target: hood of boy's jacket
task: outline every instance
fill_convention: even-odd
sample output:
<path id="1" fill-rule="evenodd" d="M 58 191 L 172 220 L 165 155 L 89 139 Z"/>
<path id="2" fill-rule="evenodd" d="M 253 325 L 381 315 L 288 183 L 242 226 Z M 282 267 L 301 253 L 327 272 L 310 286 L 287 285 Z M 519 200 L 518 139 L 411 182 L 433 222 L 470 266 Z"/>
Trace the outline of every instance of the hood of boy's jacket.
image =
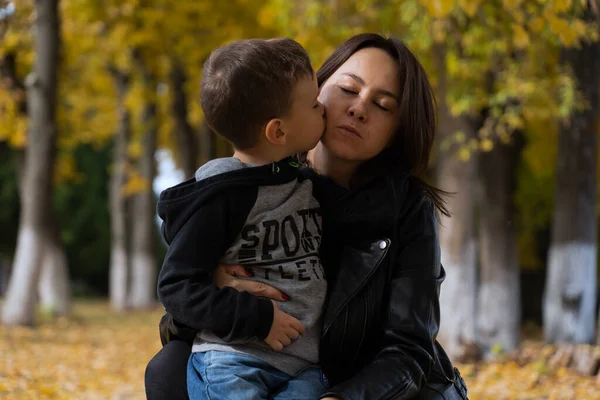
<path id="1" fill-rule="evenodd" d="M 206 179 L 201 181 L 197 181 L 193 178 L 163 191 L 160 195 L 157 206 L 157 211 L 158 215 L 162 220 L 161 233 L 164 240 L 169 244 L 178 232 L 197 210 L 224 190 L 228 185 L 227 180 Z"/>
<path id="2" fill-rule="evenodd" d="M 259 185 L 266 181 L 282 180 L 289 179 L 290 174 L 295 174 L 295 168 L 289 166 L 289 160 L 285 159 L 279 162 L 259 167 L 249 168 L 239 165 L 240 161 L 233 158 L 211 160 L 199 169 L 195 177 L 163 191 L 160 195 L 157 206 L 157 213 L 162 220 L 161 233 L 164 240 L 169 245 L 177 233 L 198 209 L 225 191 L 235 187 L 246 187 L 250 185 Z M 279 173 L 273 175 L 275 168 Z M 231 164 L 223 166 L 223 163 Z"/>

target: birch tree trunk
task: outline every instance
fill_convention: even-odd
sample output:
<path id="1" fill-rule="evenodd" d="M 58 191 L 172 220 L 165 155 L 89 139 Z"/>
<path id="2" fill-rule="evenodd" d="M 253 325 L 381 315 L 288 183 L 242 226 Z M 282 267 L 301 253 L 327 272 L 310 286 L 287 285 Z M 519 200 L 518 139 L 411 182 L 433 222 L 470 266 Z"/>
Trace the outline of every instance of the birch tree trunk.
<path id="1" fill-rule="evenodd" d="M 110 68 L 118 94 L 118 103 L 119 125 L 113 149 L 113 165 L 109 188 L 110 202 L 111 232 L 111 248 L 109 288 L 111 307 L 117 311 L 124 311 L 128 304 L 128 295 L 129 273 L 131 261 L 130 244 L 130 222 L 128 205 L 129 201 L 123 190 L 127 180 L 128 156 L 128 146 L 131 134 L 130 119 L 130 114 L 125 103 L 125 98 L 128 88 L 128 76 L 118 70 Z"/>
<path id="2" fill-rule="evenodd" d="M 479 155 L 480 200 L 481 212 L 479 217 L 480 229 L 480 271 L 478 305 L 478 326 L 479 342 L 483 348 L 485 356 L 489 357 L 494 346 L 499 346 L 502 351 L 511 351 L 516 349 L 519 343 L 519 335 L 521 315 L 519 262 L 516 233 L 516 212 L 514 200 L 517 176 L 517 167 L 522 146 L 522 137 L 520 133 L 514 133 L 512 143 L 508 145 L 496 143 L 492 151 Z"/>
<path id="3" fill-rule="evenodd" d="M 556 188 L 551 247 L 549 252 L 548 271 L 545 289 L 544 312 L 544 337 L 550 343 L 559 342 L 592 343 L 594 339 L 597 289 L 597 168 L 598 130 L 600 71 L 600 43 L 582 43 L 581 48 L 563 49 L 562 61 L 573 70 L 588 106 L 584 111 L 575 111 L 567 122 L 561 126 L 557 159 Z M 588 18 L 597 18 L 593 13 L 588 0 Z"/>
<path id="4" fill-rule="evenodd" d="M 56 117 L 55 108 L 57 101 L 57 74 L 59 58 L 60 29 L 58 5 L 58 0 L 38 0 L 36 4 L 36 20 L 34 26 L 36 42 L 35 47 L 36 57 L 32 73 L 27 79 L 29 142 L 26 150 L 21 201 L 21 215 L 13 271 L 2 312 L 2 323 L 9 325 L 30 325 L 34 323 L 37 289 L 43 256 L 44 242 L 51 223 L 48 211 L 51 206 L 51 187 L 56 149 Z"/>

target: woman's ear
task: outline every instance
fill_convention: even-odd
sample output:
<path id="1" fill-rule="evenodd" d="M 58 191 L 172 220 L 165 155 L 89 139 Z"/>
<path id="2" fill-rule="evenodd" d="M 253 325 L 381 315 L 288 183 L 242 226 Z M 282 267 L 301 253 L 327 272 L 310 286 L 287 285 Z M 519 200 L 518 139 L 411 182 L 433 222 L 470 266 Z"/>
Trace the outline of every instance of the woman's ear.
<path id="1" fill-rule="evenodd" d="M 265 128 L 265 136 L 269 142 L 275 145 L 285 145 L 287 137 L 285 133 L 282 128 L 282 123 L 281 119 L 271 119 L 267 124 Z"/>

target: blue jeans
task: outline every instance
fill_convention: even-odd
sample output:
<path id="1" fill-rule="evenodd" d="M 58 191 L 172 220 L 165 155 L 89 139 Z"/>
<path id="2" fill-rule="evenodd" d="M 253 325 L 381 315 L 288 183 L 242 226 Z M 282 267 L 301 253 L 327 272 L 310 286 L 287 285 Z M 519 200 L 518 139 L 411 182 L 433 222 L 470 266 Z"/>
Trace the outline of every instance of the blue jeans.
<path id="1" fill-rule="evenodd" d="M 307 368 L 295 377 L 286 374 L 255 357 L 241 353 L 216 351 L 209 351 L 204 353 L 193 353 L 188 360 L 187 376 L 188 392 L 190 400 L 244 399 L 253 400 L 267 399 L 280 400 L 316 400 L 328 390 L 327 381 L 321 370 L 315 367 Z"/>

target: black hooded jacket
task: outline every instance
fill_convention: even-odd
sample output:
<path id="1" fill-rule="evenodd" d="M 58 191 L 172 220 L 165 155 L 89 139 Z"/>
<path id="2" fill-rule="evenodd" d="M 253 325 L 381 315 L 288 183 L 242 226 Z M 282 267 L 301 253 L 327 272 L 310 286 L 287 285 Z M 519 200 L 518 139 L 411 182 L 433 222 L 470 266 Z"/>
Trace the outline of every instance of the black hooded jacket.
<path id="1" fill-rule="evenodd" d="M 249 213 L 257 199 L 258 191 L 261 186 L 280 185 L 296 180 L 308 179 L 303 170 L 296 167 L 290 158 L 279 162 L 259 167 L 239 169 L 200 180 L 191 179 L 162 192 L 157 207 L 159 216 L 163 221 L 161 229 L 163 238 L 169 247 L 158 278 L 158 297 L 168 313 L 177 321 L 196 330 L 208 329 L 225 341 L 255 337 L 261 339 L 267 338 L 273 319 L 273 305 L 269 299 L 259 297 L 227 287 L 220 289 L 212 283 L 212 272 L 217 268 L 220 260 L 242 229 Z"/>

